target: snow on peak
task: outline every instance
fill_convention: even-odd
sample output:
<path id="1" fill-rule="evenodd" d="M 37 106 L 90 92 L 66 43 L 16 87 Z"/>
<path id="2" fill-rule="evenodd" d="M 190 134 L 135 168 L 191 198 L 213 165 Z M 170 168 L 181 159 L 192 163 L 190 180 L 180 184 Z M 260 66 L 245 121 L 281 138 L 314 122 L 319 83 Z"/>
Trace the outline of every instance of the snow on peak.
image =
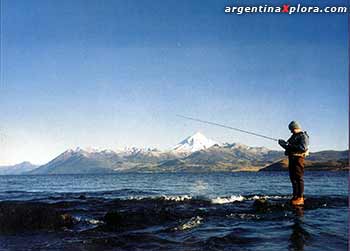
<path id="1" fill-rule="evenodd" d="M 96 148 L 88 147 L 83 148 L 79 147 L 74 148 L 76 149 L 69 149 L 65 151 L 62 155 L 63 158 L 67 158 L 73 155 L 78 154 L 82 155 L 86 157 L 90 157 L 94 155 L 103 154 L 114 154 L 116 153 L 112 150 L 107 149 L 101 150 Z"/>
<path id="2" fill-rule="evenodd" d="M 173 148 L 174 151 L 179 152 L 194 152 L 205 149 L 209 148 L 214 145 L 219 143 L 205 137 L 202 133 L 198 132 L 197 132 L 193 135 L 188 137 L 174 147 Z"/>
<path id="3" fill-rule="evenodd" d="M 255 147 L 249 146 L 239 143 L 235 143 L 229 144 L 231 143 L 226 143 L 225 142 L 224 147 L 228 147 L 228 148 L 240 150 L 249 151 L 252 153 L 256 154 L 261 153 L 266 153 L 270 151 L 268 148 L 264 147 Z"/>
<path id="4" fill-rule="evenodd" d="M 118 150 L 115 152 L 123 156 L 128 156 L 140 154 L 147 154 L 160 153 L 161 151 L 156 148 L 150 148 L 152 147 L 145 148 L 147 147 L 142 148 L 136 147 L 126 147 L 123 149 Z"/>

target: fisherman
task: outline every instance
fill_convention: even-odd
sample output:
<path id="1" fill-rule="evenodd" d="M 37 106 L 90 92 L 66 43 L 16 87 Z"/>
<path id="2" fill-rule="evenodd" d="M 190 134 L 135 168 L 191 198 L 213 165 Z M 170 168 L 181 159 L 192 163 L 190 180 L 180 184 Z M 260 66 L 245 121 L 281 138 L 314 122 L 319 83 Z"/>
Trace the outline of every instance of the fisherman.
<path id="1" fill-rule="evenodd" d="M 188 117 L 180 115 L 176 115 L 186 119 L 217 126 L 241 132 L 271 140 L 276 141 L 285 149 L 285 155 L 287 155 L 289 159 L 289 174 L 293 189 L 293 197 L 291 201 L 292 205 L 304 205 L 304 182 L 303 178 L 304 174 L 304 160 L 308 153 L 309 137 L 306 132 L 302 131 L 301 127 L 299 123 L 295 121 L 293 121 L 289 124 L 289 128 L 292 133 L 292 135 L 287 142 L 281 139 L 278 140 L 274 138 L 253 132 L 233 127 L 199 119 L 195 118 Z"/>
<path id="2" fill-rule="evenodd" d="M 308 153 L 309 137 L 306 131 L 302 131 L 300 124 L 295 121 L 291 121 L 288 127 L 291 132 L 292 136 L 287 140 L 287 142 L 281 139 L 278 140 L 279 145 L 285 149 L 285 153 L 288 157 L 289 163 L 289 176 L 292 184 L 293 190 L 293 197 L 291 201 L 292 205 L 304 205 L 304 182 L 303 178 L 304 174 L 304 160 Z"/>

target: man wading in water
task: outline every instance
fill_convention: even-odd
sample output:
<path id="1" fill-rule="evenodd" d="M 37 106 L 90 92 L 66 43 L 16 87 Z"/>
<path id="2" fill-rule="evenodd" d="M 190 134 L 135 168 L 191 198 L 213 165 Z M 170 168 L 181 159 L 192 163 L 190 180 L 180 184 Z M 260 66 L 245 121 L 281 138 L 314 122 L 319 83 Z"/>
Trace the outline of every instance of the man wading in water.
<path id="1" fill-rule="evenodd" d="M 288 157 L 289 163 L 289 174 L 293 189 L 293 197 L 291 201 L 292 205 L 304 205 L 304 196 L 303 198 L 304 190 L 304 182 L 303 178 L 304 174 L 304 160 L 308 153 L 309 137 L 307 133 L 302 130 L 300 125 L 297 121 L 292 121 L 289 125 L 289 129 L 292 133 L 292 135 L 287 141 L 281 140 L 283 139 L 278 140 L 279 145 L 285 149 L 285 153 Z"/>

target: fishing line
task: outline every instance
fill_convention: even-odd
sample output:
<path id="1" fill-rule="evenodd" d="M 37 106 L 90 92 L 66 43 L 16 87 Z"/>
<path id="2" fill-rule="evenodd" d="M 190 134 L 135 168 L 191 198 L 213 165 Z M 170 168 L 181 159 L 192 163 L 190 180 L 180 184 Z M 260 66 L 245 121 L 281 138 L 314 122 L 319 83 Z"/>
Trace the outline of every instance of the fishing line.
<path id="1" fill-rule="evenodd" d="M 213 122 L 200 119 L 189 117 L 181 115 L 175 115 L 177 116 L 186 119 L 199 122 L 216 126 L 222 127 L 224 128 L 233 130 L 248 134 L 267 139 L 275 141 L 278 141 L 278 139 L 267 136 L 260 134 L 245 130 L 244 130 L 237 128 L 221 124 Z"/>

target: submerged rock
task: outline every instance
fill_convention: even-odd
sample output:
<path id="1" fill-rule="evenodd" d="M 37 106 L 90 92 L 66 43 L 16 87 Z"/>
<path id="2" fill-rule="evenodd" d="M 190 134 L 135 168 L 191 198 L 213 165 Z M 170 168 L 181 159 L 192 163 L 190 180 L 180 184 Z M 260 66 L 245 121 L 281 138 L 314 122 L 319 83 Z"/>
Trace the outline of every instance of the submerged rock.
<path id="1" fill-rule="evenodd" d="M 268 209 L 270 205 L 270 203 L 265 199 L 258 199 L 254 201 L 253 206 L 254 210 L 258 212 L 266 212 Z"/>
<path id="2" fill-rule="evenodd" d="M 4 233 L 9 232 L 18 232 L 32 230 L 40 230 L 45 229 L 49 230 L 58 229 L 64 227 L 70 227 L 73 223 L 73 218 L 71 215 L 59 212 L 53 207 L 49 204 L 40 203 L 22 202 L 0 202 L 0 232 Z"/>
<path id="3" fill-rule="evenodd" d="M 161 209 L 157 210 L 139 210 L 127 212 L 111 211 L 105 214 L 104 221 L 108 228 L 116 229 L 133 228 L 141 228 L 152 225 L 160 224 L 173 219 L 177 219 L 177 215 L 172 215 L 171 213 Z"/>
<path id="4" fill-rule="evenodd" d="M 288 200 L 277 201 L 271 202 L 269 200 L 265 199 L 258 199 L 254 201 L 253 206 L 254 211 L 258 213 L 267 213 L 272 212 L 281 211 L 281 212 L 286 210 L 289 211 L 293 209 Z"/>

